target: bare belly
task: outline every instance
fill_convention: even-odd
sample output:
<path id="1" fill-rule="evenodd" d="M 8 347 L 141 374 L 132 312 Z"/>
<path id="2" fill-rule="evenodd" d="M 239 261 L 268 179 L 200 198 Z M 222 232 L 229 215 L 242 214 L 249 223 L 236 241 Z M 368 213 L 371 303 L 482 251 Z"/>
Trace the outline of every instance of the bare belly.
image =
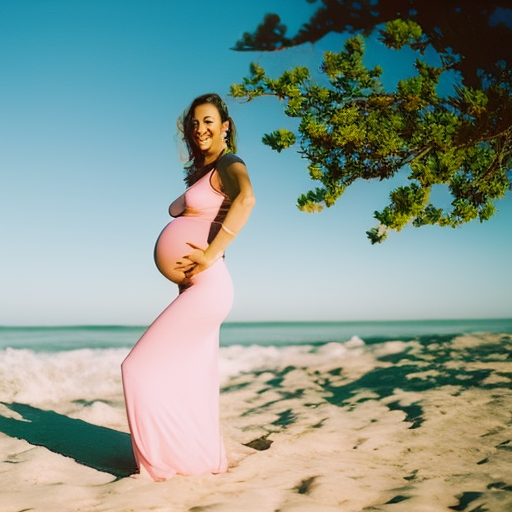
<path id="1" fill-rule="evenodd" d="M 178 260 L 191 253 L 193 249 L 186 243 L 188 242 L 202 248 L 206 248 L 208 244 L 207 242 L 211 224 L 211 221 L 197 217 L 189 216 L 183 216 L 175 219 L 168 224 L 161 233 L 156 243 L 154 254 L 156 266 L 163 275 L 171 281 L 177 284 L 181 284 L 185 278 L 185 274 L 181 271 L 175 269 Z"/>

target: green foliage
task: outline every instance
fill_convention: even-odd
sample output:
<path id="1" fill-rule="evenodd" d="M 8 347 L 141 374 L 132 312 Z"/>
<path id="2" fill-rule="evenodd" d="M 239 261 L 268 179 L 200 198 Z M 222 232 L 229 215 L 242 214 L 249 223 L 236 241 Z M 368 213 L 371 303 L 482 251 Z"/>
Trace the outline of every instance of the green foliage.
<path id="1" fill-rule="evenodd" d="M 321 211 L 322 207 L 320 205 L 325 199 L 326 193 L 325 189 L 316 188 L 316 189 L 308 192 L 300 196 L 297 201 L 299 209 L 308 213 L 313 213 Z"/>
<path id="2" fill-rule="evenodd" d="M 366 233 L 373 244 L 383 241 L 390 230 L 399 231 L 410 222 L 413 226 L 435 225 L 456 227 L 477 218 L 482 222 L 489 219 L 496 210 L 494 202 L 511 189 L 512 144 L 512 71 L 503 63 L 497 75 L 481 74 L 478 87 L 457 86 L 452 97 L 442 98 L 437 95 L 438 80 L 454 63 L 450 55 L 441 55 L 441 64 L 437 67 L 427 65 L 420 54 L 424 50 L 422 29 L 415 22 L 397 19 L 388 23 L 381 33 L 381 39 L 389 48 L 400 48 L 407 45 L 418 53 L 414 75 L 400 81 L 395 91 L 386 91 L 381 83 L 382 67 L 368 68 L 363 64 L 365 40 L 360 34 L 349 39 L 340 53 L 326 52 L 321 68 L 329 85 L 322 86 L 312 80 L 308 68 L 297 67 L 274 79 L 267 76 L 265 70 L 255 64 L 251 66 L 250 75 L 231 87 L 231 95 L 249 101 L 259 96 L 274 96 L 283 102 L 285 115 L 300 119 L 297 134 L 281 129 L 263 137 L 263 142 L 278 152 L 298 142 L 300 155 L 308 160 L 310 177 L 321 185 L 299 197 L 297 206 L 305 212 L 317 212 L 334 205 L 345 189 L 357 180 L 389 179 L 400 170 L 407 172 L 410 183 L 391 192 L 389 205 L 374 215 L 380 224 Z M 453 198 L 449 208 L 437 207 L 430 202 L 432 185 L 444 185 Z"/>
<path id="3" fill-rule="evenodd" d="M 416 23 L 414 21 L 397 19 L 388 23 L 385 31 L 382 32 L 382 39 L 388 48 L 400 49 L 406 45 L 415 43 L 421 39 L 422 35 L 421 27 Z"/>
<path id="4" fill-rule="evenodd" d="M 278 152 L 280 152 L 285 149 L 296 143 L 296 137 L 293 133 L 288 130 L 283 129 L 279 129 L 270 134 L 263 135 L 262 142 Z"/>

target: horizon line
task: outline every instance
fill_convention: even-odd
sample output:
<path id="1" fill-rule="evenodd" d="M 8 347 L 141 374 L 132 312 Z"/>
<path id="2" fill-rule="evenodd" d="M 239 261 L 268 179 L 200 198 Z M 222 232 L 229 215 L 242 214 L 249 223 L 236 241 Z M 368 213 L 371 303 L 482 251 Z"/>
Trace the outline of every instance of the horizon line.
<path id="1" fill-rule="evenodd" d="M 469 318 L 427 318 L 405 319 L 377 319 L 367 320 L 363 319 L 357 320 L 260 320 L 250 320 L 228 321 L 221 325 L 265 324 L 349 324 L 372 323 L 394 323 L 398 322 L 402 323 L 406 322 L 410 323 L 427 322 L 462 322 L 473 321 L 477 322 L 486 321 L 512 321 L 512 317 L 488 317 L 476 318 L 473 317 Z M 34 324 L 20 325 L 0 325 L 0 329 L 21 329 L 25 328 L 30 329 L 61 329 L 70 328 L 74 329 L 83 328 L 111 329 L 118 328 L 147 328 L 152 324 L 121 324 L 117 323 L 109 324 L 58 324 L 38 325 Z"/>

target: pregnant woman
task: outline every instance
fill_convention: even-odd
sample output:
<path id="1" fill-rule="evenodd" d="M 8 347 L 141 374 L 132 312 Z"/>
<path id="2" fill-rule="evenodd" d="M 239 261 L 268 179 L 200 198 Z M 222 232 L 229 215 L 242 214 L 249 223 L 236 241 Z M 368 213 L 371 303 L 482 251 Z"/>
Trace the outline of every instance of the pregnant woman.
<path id="1" fill-rule="evenodd" d="M 252 188 L 244 162 L 236 156 L 235 127 L 225 104 L 217 94 L 208 94 L 195 99 L 181 119 L 181 129 L 189 154 L 185 180 L 188 187 L 185 193 L 171 204 L 169 211 L 174 218 L 162 232 L 155 246 L 155 263 L 164 276 L 179 286 L 179 295 L 146 331 L 122 364 L 122 373 L 127 412 L 135 458 L 140 472 L 147 473 L 156 481 L 169 479 L 176 474 L 191 475 L 206 473 L 221 473 L 227 471 L 227 461 L 219 425 L 218 347 L 220 326 L 231 309 L 233 298 L 232 282 L 224 261 L 224 251 L 247 221 L 255 202 Z"/>

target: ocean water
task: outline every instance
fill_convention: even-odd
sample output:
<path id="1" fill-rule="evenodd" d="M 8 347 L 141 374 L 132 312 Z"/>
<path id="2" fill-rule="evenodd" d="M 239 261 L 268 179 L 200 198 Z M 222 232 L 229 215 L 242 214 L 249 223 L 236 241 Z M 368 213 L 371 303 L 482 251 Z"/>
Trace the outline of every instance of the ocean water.
<path id="1" fill-rule="evenodd" d="M 60 326 L 54 327 L 0 327 L 0 403 L 15 402 L 37 404 L 78 403 L 94 403 L 99 397 L 117 402 L 122 390 L 120 367 L 123 360 L 145 330 L 144 326 Z M 239 375 L 265 371 L 269 368 L 284 367 L 298 360 L 306 368 L 312 360 L 341 361 L 352 360 L 367 349 L 398 345 L 418 340 L 424 345 L 454 339 L 459 335 L 470 333 L 497 333 L 512 334 L 512 318 L 487 320 L 355 322 L 227 323 L 222 327 L 219 366 L 221 385 Z"/>
<path id="2" fill-rule="evenodd" d="M 512 333 L 512 318 L 506 319 L 425 320 L 402 321 L 318 322 L 259 322 L 225 323 L 221 329 L 220 344 L 224 347 L 236 345 L 246 346 L 255 345 L 262 346 L 319 345 L 332 342 L 344 343 L 355 337 L 363 339 L 366 344 L 370 344 L 393 340 L 407 340 L 428 336 L 455 336 L 460 334 L 480 332 Z M 50 353 L 83 349 L 98 349 L 131 348 L 148 327 L 144 326 L 61 326 L 39 327 L 12 327 L 0 326 L 0 351 L 8 348 Z"/>

